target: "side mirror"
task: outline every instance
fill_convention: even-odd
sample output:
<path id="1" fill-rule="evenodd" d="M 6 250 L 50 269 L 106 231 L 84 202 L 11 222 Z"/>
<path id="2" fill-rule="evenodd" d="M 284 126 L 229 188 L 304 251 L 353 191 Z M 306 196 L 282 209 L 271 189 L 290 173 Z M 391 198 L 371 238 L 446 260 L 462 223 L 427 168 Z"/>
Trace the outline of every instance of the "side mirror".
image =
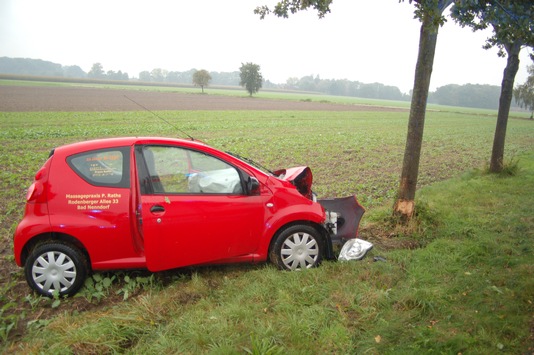
<path id="1" fill-rule="evenodd" d="M 258 180 L 254 177 L 250 177 L 250 175 L 247 181 L 247 188 L 248 194 L 252 196 L 259 195 L 260 195 L 260 184 Z"/>

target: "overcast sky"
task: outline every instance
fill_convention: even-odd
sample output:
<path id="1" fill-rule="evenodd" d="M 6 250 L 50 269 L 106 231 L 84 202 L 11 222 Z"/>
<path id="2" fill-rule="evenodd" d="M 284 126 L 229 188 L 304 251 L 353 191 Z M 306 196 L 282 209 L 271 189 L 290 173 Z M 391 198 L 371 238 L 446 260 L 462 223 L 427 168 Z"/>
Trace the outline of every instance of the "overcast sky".
<path id="1" fill-rule="evenodd" d="M 186 71 L 192 68 L 223 72 L 238 71 L 241 63 L 252 62 L 259 65 L 264 78 L 276 83 L 285 83 L 288 78 L 312 75 L 325 79 L 345 79 L 367 83 L 377 82 L 398 87 L 405 93 L 412 89 L 419 38 L 420 22 L 412 18 L 414 5 L 396 0 L 334 0 L 329 14 L 320 20 L 314 11 L 303 12 L 286 19 L 271 17 L 261 21 L 253 12 L 256 6 L 276 3 L 274 0 L 67 0 L 0 0 L 0 56 L 42 59 L 65 65 L 78 65 L 87 73 L 95 62 L 101 63 L 105 71 L 111 70 L 127 72 L 130 77 L 138 77 L 139 72 L 159 68 L 171 71 Z M 485 50 L 481 48 L 489 32 L 473 33 L 469 28 L 461 28 L 451 20 L 440 29 L 431 85 L 431 90 L 447 84 L 483 84 L 500 85 L 506 60 L 497 56 L 495 49 Z M 529 50 L 524 48 L 521 53 L 521 65 L 515 83 L 523 83 L 527 78 L 526 66 L 533 64 L 528 56 Z"/>

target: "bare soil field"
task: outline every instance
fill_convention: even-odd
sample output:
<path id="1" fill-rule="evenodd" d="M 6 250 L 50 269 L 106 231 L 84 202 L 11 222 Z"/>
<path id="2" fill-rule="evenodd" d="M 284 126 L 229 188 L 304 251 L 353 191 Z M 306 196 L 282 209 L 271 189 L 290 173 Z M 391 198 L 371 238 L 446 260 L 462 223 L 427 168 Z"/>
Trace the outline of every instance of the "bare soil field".
<path id="1" fill-rule="evenodd" d="M 204 94 L 195 94 L 149 91 L 74 87 L 18 86 L 0 86 L 0 111 L 7 112 L 56 111 L 74 112 L 79 111 L 135 111 L 144 109 L 127 98 L 129 98 L 151 110 L 271 110 L 290 111 L 294 110 L 307 111 L 406 111 L 406 109 L 399 108 L 331 103 L 266 99 L 244 96 L 238 97 Z"/>

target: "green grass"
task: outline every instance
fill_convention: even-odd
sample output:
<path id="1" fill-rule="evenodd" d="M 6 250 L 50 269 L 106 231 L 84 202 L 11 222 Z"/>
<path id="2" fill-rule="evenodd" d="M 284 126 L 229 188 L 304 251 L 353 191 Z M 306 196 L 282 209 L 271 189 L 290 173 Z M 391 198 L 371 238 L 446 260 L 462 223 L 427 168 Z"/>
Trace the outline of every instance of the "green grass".
<path id="1" fill-rule="evenodd" d="M 81 314 L 70 312 L 67 304 L 49 324 L 16 344 L 21 353 L 31 353 L 46 349 L 48 353 L 97 353 L 130 351 L 137 353 L 308 353 L 418 353 L 428 352 L 452 354 L 526 353 L 531 344 L 530 333 L 534 285 L 532 260 L 534 231 L 534 219 L 530 208 L 534 202 L 534 152 L 521 156 L 521 169 L 516 176 L 506 178 L 473 173 L 427 187 L 418 193 L 418 202 L 425 203 L 435 212 L 433 239 L 424 249 L 383 251 L 378 244 L 364 261 L 342 263 L 328 262 L 316 269 L 304 272 L 280 272 L 270 265 L 194 269 L 190 275 L 184 275 L 159 291 L 146 292 L 128 302 Z M 387 262 L 371 262 L 373 255 L 385 256 Z"/>
<path id="2" fill-rule="evenodd" d="M 396 192 L 404 147 L 408 113 L 374 112 L 298 112 L 260 111 L 167 111 L 156 113 L 185 132 L 218 148 L 247 156 L 273 169 L 299 165 L 309 165 L 314 173 L 315 189 L 320 196 L 329 197 L 357 194 L 366 206 L 371 207 L 393 198 Z M 63 113 L 0 113 L 3 129 L 0 133 L 0 141 L 6 150 L 0 161 L 5 168 L 0 174 L 0 179 L 12 188 L 10 181 L 25 180 L 26 186 L 51 149 L 58 145 L 88 139 L 112 136 L 145 135 L 185 136 L 149 113 L 140 112 Z M 419 180 L 421 186 L 453 176 L 460 171 L 483 166 L 490 156 L 495 121 L 491 117 L 449 112 L 428 112 Z M 507 134 L 507 155 L 516 155 L 532 147 L 532 124 L 527 120 L 512 119 Z"/>
<path id="3" fill-rule="evenodd" d="M 483 170 L 490 155 L 496 114 L 453 110 L 428 112 L 420 171 L 420 190 L 417 197 L 419 219 L 415 229 L 376 236 L 373 229 L 389 232 L 386 223 L 398 183 L 406 132 L 408 113 L 369 112 L 165 111 L 156 113 L 193 136 L 216 147 L 253 158 L 272 169 L 309 164 L 314 174 L 315 191 L 321 196 L 357 195 L 369 212 L 364 217 L 362 238 L 373 237 L 374 249 L 364 261 L 345 263 L 326 262 L 318 269 L 296 273 L 280 272 L 270 265 L 213 267 L 155 274 L 154 278 L 128 273 L 105 274 L 74 299 L 45 301 L 29 296 L 20 270 L 2 273 L 0 304 L 6 311 L 0 314 L 0 331 L 12 324 L 27 336 L 6 341 L 0 348 L 7 352 L 32 353 L 104 353 L 108 352 L 165 353 L 408 353 L 430 352 L 447 353 L 528 353 L 534 288 L 532 262 L 534 221 L 531 210 L 534 203 L 534 125 L 526 119 L 511 119 L 508 126 L 506 157 L 517 160 L 514 177 L 487 176 Z M 147 112 L 0 113 L 0 141 L 2 145 L 0 179 L 0 239 L 9 240 L 23 210 L 25 191 L 52 148 L 62 144 L 107 136 L 147 135 L 184 136 Z M 405 240 L 413 249 L 391 248 L 391 244 Z M 7 250 L 0 258 L 12 263 L 13 258 Z M 385 256 L 387 262 L 371 262 L 376 255 Z"/>

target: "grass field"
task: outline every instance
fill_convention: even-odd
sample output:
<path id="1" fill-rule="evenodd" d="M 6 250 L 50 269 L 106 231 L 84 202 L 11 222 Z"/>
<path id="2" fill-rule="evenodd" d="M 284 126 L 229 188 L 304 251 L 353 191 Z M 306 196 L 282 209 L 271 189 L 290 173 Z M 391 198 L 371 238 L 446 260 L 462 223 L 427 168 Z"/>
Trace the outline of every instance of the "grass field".
<path id="1" fill-rule="evenodd" d="M 333 112 L 225 111 L 219 112 L 197 111 L 157 112 L 159 116 L 170 122 L 177 130 L 146 111 L 113 113 L 2 113 L 2 124 L 4 128 L 0 135 L 4 150 L 1 163 L 8 168 L 0 172 L 3 183 L 24 179 L 23 189 L 30 183 L 34 173 L 54 146 L 77 141 L 110 136 L 143 135 L 184 136 L 179 130 L 220 149 L 227 150 L 249 157 L 273 169 L 292 166 L 309 165 L 314 173 L 315 189 L 320 196 L 329 197 L 357 194 L 366 206 L 371 207 L 392 198 L 396 191 L 404 148 L 408 113 L 376 112 Z M 451 177 L 465 170 L 483 167 L 490 155 L 495 121 L 491 116 L 451 112 L 428 112 L 420 173 L 420 186 Z M 512 119 L 507 134 L 507 157 L 512 157 L 532 147 L 532 122 L 522 119 Z M 21 175 L 12 173 L 26 168 Z"/>
<path id="2" fill-rule="evenodd" d="M 495 112 L 433 107 L 427 115 L 420 173 L 419 222 L 412 230 L 399 231 L 389 224 L 388 215 L 396 193 L 404 147 L 408 114 L 387 112 L 171 111 L 155 112 L 174 126 L 215 147 L 249 157 L 272 169 L 308 164 L 314 173 L 314 190 L 322 197 L 339 197 L 355 193 L 368 212 L 364 217 L 362 237 L 377 229 L 390 238 L 376 244 L 371 256 L 358 263 L 325 263 L 320 268 L 300 273 L 279 272 L 271 265 L 198 268 L 159 274 L 116 273 L 96 275 L 77 299 L 48 301 L 30 294 L 23 281 L 22 271 L 12 267 L 2 271 L 0 286 L 0 350 L 17 353 L 98 353 L 119 352 L 158 353 L 412 353 L 427 352 L 450 353 L 532 353 L 533 275 L 534 123 L 522 115 L 510 118 L 505 157 L 518 161 L 519 171 L 514 177 L 488 176 L 482 173 L 491 151 L 495 121 Z M 1 172 L 0 237 L 5 248 L 0 255 L 4 264 L 13 264 L 10 237 L 23 212 L 25 191 L 52 148 L 58 145 L 88 139 L 112 136 L 141 135 L 185 136 L 146 111 L 132 112 L 104 112 L 0 113 Z M 415 241 L 410 248 L 388 247 L 405 238 Z M 383 255 L 387 261 L 372 263 L 372 255 Z"/>

